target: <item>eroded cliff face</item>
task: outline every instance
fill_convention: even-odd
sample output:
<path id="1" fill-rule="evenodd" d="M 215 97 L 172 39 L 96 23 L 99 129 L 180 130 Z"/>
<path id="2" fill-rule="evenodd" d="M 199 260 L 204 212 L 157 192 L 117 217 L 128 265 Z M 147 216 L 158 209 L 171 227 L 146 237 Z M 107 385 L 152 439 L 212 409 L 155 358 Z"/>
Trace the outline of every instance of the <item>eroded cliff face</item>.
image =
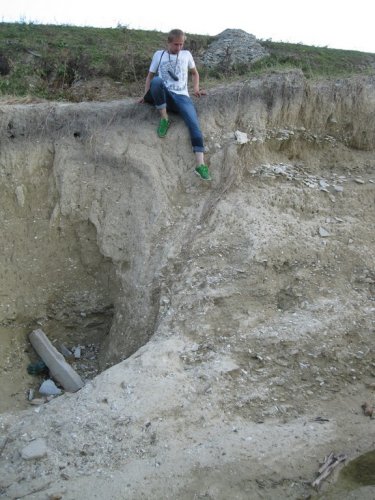
<path id="1" fill-rule="evenodd" d="M 168 268 L 188 256 L 188 247 L 194 240 L 196 228 L 212 211 L 232 185 L 238 185 L 253 168 L 264 162 L 288 162 L 292 165 L 307 163 L 311 173 L 325 166 L 334 172 L 338 162 L 342 173 L 349 169 L 355 150 L 372 151 L 375 143 L 375 98 L 373 77 L 308 83 L 299 72 L 274 75 L 216 89 L 197 104 L 208 148 L 208 158 L 215 176 L 212 186 L 203 186 L 192 177 L 193 160 L 186 132 L 177 116 L 167 141 L 161 141 L 154 135 L 155 115 L 153 110 L 131 103 L 121 101 L 103 104 L 50 104 L 23 106 L 3 106 L 1 113 L 2 134 L 1 147 L 2 248 L 0 321 L 4 324 L 17 322 L 30 324 L 54 319 L 71 329 L 78 329 L 82 337 L 99 336 L 100 340 L 110 330 L 104 351 L 105 362 L 113 363 L 131 354 L 153 334 L 159 312 L 161 291 L 168 281 Z M 249 143 L 241 145 L 237 144 L 233 135 L 237 129 L 248 134 Z M 373 167 L 369 159 L 368 172 Z M 219 227 L 221 233 L 229 228 Z"/>
<path id="2" fill-rule="evenodd" d="M 203 183 L 193 174 L 194 160 L 186 128 L 176 116 L 164 141 L 155 136 L 157 116 L 151 108 L 130 102 L 2 106 L 1 111 L 1 203 L 0 318 L 3 336 L 22 325 L 22 335 L 38 324 L 52 340 L 100 343 L 102 369 L 119 361 L 74 395 L 65 395 L 21 416 L 1 415 L 1 491 L 13 499 L 38 492 L 70 498 L 99 496 L 121 498 L 126 484 L 126 498 L 200 498 L 303 498 L 312 493 L 308 484 L 319 467 L 318 461 L 333 450 L 343 450 L 352 455 L 373 448 L 359 405 L 372 397 L 374 285 L 374 213 L 375 81 L 372 77 L 307 82 L 299 72 L 270 75 L 214 89 L 197 103 L 208 150 L 207 158 L 214 176 L 213 183 Z M 24 462 L 19 451 L 36 438 L 46 440 L 48 455 L 40 462 Z M 7 384 L 15 372 L 26 369 L 27 357 L 17 358 L 10 342 L 3 375 Z M 34 382 L 30 377 L 12 391 L 21 396 Z"/>

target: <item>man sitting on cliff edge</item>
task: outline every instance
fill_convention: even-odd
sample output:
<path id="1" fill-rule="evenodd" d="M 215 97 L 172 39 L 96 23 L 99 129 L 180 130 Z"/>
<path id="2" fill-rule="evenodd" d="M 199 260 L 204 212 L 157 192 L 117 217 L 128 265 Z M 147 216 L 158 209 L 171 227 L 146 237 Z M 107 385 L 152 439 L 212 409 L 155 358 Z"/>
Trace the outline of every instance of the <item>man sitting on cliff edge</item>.
<path id="1" fill-rule="evenodd" d="M 188 128 L 194 153 L 196 158 L 196 165 L 195 172 L 202 180 L 212 180 L 208 167 L 204 164 L 204 148 L 203 137 L 195 107 L 188 93 L 188 72 L 192 74 L 193 92 L 196 98 L 206 94 L 199 89 L 199 75 L 192 55 L 188 50 L 183 50 L 183 46 L 186 39 L 184 32 L 178 29 L 174 29 L 169 32 L 167 42 L 167 50 L 159 50 L 154 53 L 145 84 L 145 95 L 140 99 L 140 103 L 146 102 L 154 105 L 160 114 L 160 120 L 157 130 L 158 136 L 162 138 L 166 136 L 170 123 L 168 111 L 180 114 Z"/>

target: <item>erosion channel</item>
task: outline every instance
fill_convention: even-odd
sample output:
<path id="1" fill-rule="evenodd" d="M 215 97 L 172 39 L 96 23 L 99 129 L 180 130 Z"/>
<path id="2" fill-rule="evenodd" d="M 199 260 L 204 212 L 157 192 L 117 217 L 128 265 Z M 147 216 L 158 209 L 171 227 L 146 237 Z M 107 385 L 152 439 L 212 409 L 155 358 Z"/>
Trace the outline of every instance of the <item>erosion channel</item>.
<path id="1" fill-rule="evenodd" d="M 155 132 L 157 117 L 150 107 L 125 100 L 102 103 L 7 105 L 0 106 L 1 243 L 0 272 L 0 373 L 2 390 L 0 424 L 0 494 L 7 498 L 128 498 L 216 498 L 308 498 L 319 494 L 311 486 L 323 458 L 333 450 L 351 459 L 375 449 L 374 420 L 362 413 L 361 404 L 375 405 L 374 315 L 375 283 L 375 77 L 309 81 L 295 71 L 268 75 L 213 89 L 196 104 L 207 144 L 207 158 L 214 177 L 212 183 L 203 183 L 193 175 L 193 158 L 186 129 L 176 115 L 166 138 L 160 141 Z M 86 383 L 80 392 L 62 395 L 36 408 L 29 405 L 25 395 L 30 388 L 37 390 L 37 378 L 27 374 L 27 365 L 37 359 L 27 338 L 34 328 L 41 328 L 55 346 L 82 347 L 82 357 L 72 362 Z M 20 450 L 37 439 L 43 439 L 48 451 L 36 460 L 24 460 Z M 353 487 L 352 498 L 374 498 L 375 479 Z"/>

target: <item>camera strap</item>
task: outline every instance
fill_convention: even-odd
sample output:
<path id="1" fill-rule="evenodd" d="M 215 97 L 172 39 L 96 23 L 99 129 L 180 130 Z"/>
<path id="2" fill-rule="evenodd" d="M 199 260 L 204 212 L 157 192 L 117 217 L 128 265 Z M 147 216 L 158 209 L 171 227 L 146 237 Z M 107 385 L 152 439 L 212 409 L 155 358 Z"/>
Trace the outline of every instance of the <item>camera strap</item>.
<path id="1" fill-rule="evenodd" d="M 168 52 L 169 64 L 171 68 L 172 69 L 174 74 L 176 73 L 177 66 L 178 62 L 178 59 L 179 53 L 177 53 L 176 61 L 175 64 L 174 69 L 173 69 L 169 51 Z"/>
<path id="2" fill-rule="evenodd" d="M 163 56 L 165 52 L 165 50 L 163 50 L 163 51 L 159 60 L 159 61 L 155 74 L 157 74 L 159 69 L 160 64 Z"/>

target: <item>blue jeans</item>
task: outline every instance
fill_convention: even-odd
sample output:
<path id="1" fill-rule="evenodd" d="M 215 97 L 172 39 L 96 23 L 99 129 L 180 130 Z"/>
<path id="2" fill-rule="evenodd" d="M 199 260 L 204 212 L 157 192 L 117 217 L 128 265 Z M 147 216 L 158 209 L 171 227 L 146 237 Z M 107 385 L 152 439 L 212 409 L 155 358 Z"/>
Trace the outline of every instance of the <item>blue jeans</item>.
<path id="1" fill-rule="evenodd" d="M 192 146 L 194 152 L 204 152 L 203 136 L 201 131 L 197 114 L 192 100 L 187 96 L 174 93 L 168 90 L 160 77 L 156 76 L 151 81 L 150 91 L 153 101 L 153 103 L 157 109 L 167 108 L 167 110 L 180 114 L 188 128 L 190 135 Z"/>

